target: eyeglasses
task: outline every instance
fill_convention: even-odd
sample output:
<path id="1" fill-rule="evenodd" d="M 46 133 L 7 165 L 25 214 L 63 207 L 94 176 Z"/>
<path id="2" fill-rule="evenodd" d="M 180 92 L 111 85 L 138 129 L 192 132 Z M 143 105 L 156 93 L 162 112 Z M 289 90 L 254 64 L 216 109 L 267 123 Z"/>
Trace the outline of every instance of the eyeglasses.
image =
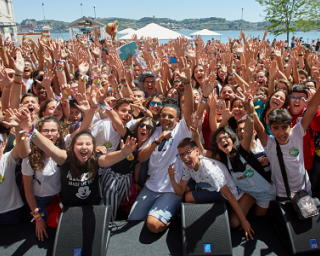
<path id="1" fill-rule="evenodd" d="M 146 128 L 149 132 L 152 128 L 152 126 L 150 125 L 144 124 L 146 123 L 139 122 L 138 125 L 140 128 L 144 128 L 146 125 Z"/>
<path id="2" fill-rule="evenodd" d="M 50 133 L 53 134 L 57 134 L 58 132 L 58 130 L 56 129 L 48 130 L 50 129 L 43 129 L 41 132 L 41 134 L 46 135 Z"/>
<path id="3" fill-rule="evenodd" d="M 155 83 L 155 81 L 144 81 L 145 85 L 146 84 L 154 85 Z"/>
<path id="4" fill-rule="evenodd" d="M 194 147 L 189 150 L 181 154 L 177 154 L 176 157 L 181 159 L 181 160 L 190 155 L 195 148 L 196 150 L 196 147 Z"/>
<path id="5" fill-rule="evenodd" d="M 154 107 L 157 103 L 157 107 L 161 107 L 162 106 L 162 102 L 159 102 L 151 101 L 150 104 L 151 107 Z"/>
<path id="6" fill-rule="evenodd" d="M 168 116 L 169 119 L 173 119 L 176 117 L 174 115 L 170 114 L 162 113 L 161 116 L 162 118 L 166 118 Z"/>
<path id="7" fill-rule="evenodd" d="M 218 144 L 222 142 L 222 140 L 226 140 L 230 138 L 230 135 L 223 135 L 225 136 L 221 137 L 220 138 L 216 140 L 217 145 Z"/>
<path id="8" fill-rule="evenodd" d="M 293 101 L 300 101 L 300 102 L 306 98 L 304 97 L 299 97 L 295 95 L 290 95 L 290 99 Z"/>

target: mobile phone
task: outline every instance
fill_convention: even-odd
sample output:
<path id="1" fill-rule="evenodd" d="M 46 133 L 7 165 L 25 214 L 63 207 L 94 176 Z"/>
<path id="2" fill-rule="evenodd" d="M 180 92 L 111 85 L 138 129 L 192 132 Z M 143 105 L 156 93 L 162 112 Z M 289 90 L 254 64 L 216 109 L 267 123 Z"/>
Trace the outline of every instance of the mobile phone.
<path id="1" fill-rule="evenodd" d="M 173 55 L 170 60 L 170 64 L 173 63 L 177 63 L 177 60 Z"/>
<path id="2" fill-rule="evenodd" d="M 241 175 L 240 175 L 236 177 L 238 179 L 236 180 L 241 180 L 246 178 L 247 177 L 243 174 Z"/>

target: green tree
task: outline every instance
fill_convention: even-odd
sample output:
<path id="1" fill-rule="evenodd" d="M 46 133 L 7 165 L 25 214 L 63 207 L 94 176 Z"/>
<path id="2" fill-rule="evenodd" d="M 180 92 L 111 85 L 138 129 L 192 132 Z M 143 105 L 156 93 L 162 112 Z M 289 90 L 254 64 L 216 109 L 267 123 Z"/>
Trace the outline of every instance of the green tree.
<path id="1" fill-rule="evenodd" d="M 286 32 L 288 43 L 289 41 L 289 34 L 295 32 L 299 29 L 305 32 L 316 28 L 320 26 L 318 21 L 319 15 L 319 10 L 320 0 L 255 0 L 265 7 L 264 11 L 266 14 L 264 20 L 269 23 L 266 26 L 270 32 L 276 36 Z"/>

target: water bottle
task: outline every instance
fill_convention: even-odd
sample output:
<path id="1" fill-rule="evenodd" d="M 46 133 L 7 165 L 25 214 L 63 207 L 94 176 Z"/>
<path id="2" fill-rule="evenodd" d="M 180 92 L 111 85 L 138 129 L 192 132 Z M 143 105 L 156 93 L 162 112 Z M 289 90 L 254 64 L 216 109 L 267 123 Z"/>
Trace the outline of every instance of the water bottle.
<path id="1" fill-rule="evenodd" d="M 12 37 L 15 47 L 19 47 L 20 46 L 18 40 L 17 36 L 14 32 L 13 37 L 13 39 Z"/>

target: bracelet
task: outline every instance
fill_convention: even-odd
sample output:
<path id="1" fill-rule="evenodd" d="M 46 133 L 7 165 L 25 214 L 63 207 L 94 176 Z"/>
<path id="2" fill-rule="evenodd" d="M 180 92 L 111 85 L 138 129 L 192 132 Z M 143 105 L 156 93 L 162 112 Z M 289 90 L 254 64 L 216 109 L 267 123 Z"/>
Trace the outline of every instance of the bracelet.
<path id="1" fill-rule="evenodd" d="M 29 136 L 27 137 L 24 136 L 20 139 L 24 140 L 29 141 L 37 135 L 38 131 L 37 128 L 36 130 L 34 125 L 35 124 L 33 124 L 30 132 L 25 131 L 23 130 L 18 133 L 25 133 L 25 135 Z"/>
<path id="2" fill-rule="evenodd" d="M 160 78 L 162 81 L 162 76 L 160 75 L 155 75 L 156 79 L 157 82 Z"/>
<path id="3" fill-rule="evenodd" d="M 30 54 L 33 54 L 33 51 L 31 51 Z"/>
<path id="4" fill-rule="evenodd" d="M 247 76 L 249 77 L 253 77 L 253 74 L 249 75 Z"/>
<path id="5" fill-rule="evenodd" d="M 109 111 L 113 109 L 113 108 L 108 105 L 105 101 L 105 100 L 101 102 L 99 102 L 100 109 L 102 109 L 104 111 L 109 110 Z"/>
<path id="6" fill-rule="evenodd" d="M 146 114 L 148 110 L 146 107 L 143 113 L 144 114 Z"/>
<path id="7" fill-rule="evenodd" d="M 298 54 L 299 58 L 301 56 L 305 56 L 302 54 Z"/>
<path id="8" fill-rule="evenodd" d="M 100 84 L 101 80 L 99 77 L 98 78 L 94 78 L 92 82 L 95 84 Z"/>
<path id="9" fill-rule="evenodd" d="M 252 122 L 255 120 L 251 117 L 253 117 L 254 113 L 250 114 L 247 114 L 247 117 L 251 123 Z"/>
<path id="10" fill-rule="evenodd" d="M 54 60 L 55 64 L 55 70 L 58 71 L 63 71 L 64 69 L 64 62 L 63 64 L 64 60 L 62 60 L 58 61 Z"/>
<path id="11" fill-rule="evenodd" d="M 79 77 L 79 82 L 81 82 L 86 83 L 88 79 L 88 76 L 86 75 L 80 74 Z"/>
<path id="12" fill-rule="evenodd" d="M 207 102 L 207 100 L 201 99 L 200 103 L 202 103 L 206 104 Z"/>
<path id="13" fill-rule="evenodd" d="M 202 95 L 203 100 L 204 99 L 208 99 L 209 96 L 206 96 Z"/>
<path id="14" fill-rule="evenodd" d="M 1 50 L 4 50 L 4 47 L 0 47 Z"/>
<path id="15" fill-rule="evenodd" d="M 241 69 L 241 67 L 238 67 L 236 66 L 237 69 Z"/>
<path id="16" fill-rule="evenodd" d="M 236 77 L 237 73 L 235 72 L 231 74 L 232 77 Z"/>
<path id="17" fill-rule="evenodd" d="M 23 84 L 24 83 L 23 79 L 21 82 L 13 81 L 13 83 L 18 84 Z"/>
<path id="18" fill-rule="evenodd" d="M 199 45 L 195 43 L 195 46 L 197 46 Z"/>
<path id="19" fill-rule="evenodd" d="M 138 184 L 138 180 L 137 182 L 134 178 L 134 184 Z"/>
<path id="20" fill-rule="evenodd" d="M 191 84 L 191 81 L 187 82 L 184 82 L 185 85 L 187 85 Z"/>
<path id="21" fill-rule="evenodd" d="M 23 76 L 23 74 L 16 74 L 15 72 L 14 76 Z"/>
<path id="22" fill-rule="evenodd" d="M 91 107 L 91 109 L 97 110 L 98 108 L 98 106 L 94 107 Z"/>

